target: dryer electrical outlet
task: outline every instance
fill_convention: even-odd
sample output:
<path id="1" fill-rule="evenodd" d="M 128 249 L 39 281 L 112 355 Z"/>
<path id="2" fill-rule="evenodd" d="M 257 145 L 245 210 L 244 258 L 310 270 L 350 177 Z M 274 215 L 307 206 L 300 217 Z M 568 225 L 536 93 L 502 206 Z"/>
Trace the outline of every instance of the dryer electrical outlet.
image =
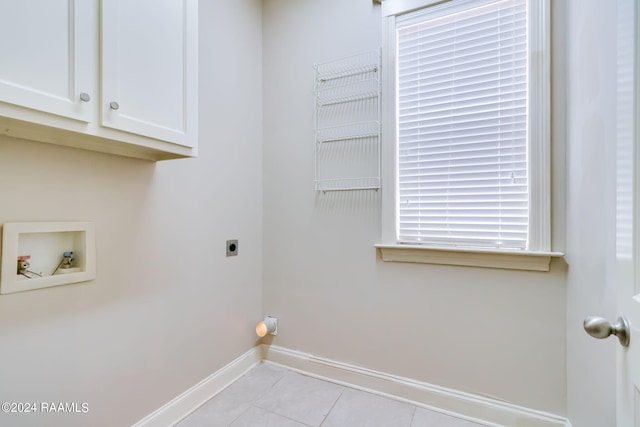
<path id="1" fill-rule="evenodd" d="M 235 240 L 227 240 L 226 243 L 226 255 L 227 257 L 236 256 L 238 255 L 238 241 L 237 239 Z"/>

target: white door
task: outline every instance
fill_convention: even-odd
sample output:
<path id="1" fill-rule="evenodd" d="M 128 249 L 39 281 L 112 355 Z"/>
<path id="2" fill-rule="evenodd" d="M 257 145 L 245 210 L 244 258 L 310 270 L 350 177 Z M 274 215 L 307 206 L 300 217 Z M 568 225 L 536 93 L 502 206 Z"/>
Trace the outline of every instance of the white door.
<path id="1" fill-rule="evenodd" d="M 638 132 L 638 117 L 640 98 L 637 57 L 638 53 L 638 9 L 637 0 L 618 0 L 617 4 L 618 10 L 618 67 L 617 114 L 618 118 L 617 135 L 617 203 L 616 269 L 618 286 L 618 312 L 628 319 L 631 331 L 629 347 L 618 346 L 617 357 L 617 427 L 640 426 L 640 210 L 640 184 L 638 180 L 639 167 Z"/>
<path id="2" fill-rule="evenodd" d="M 197 0 L 102 0 L 102 125 L 121 130 L 187 146 L 194 147 L 197 135 L 197 71 Z"/>
<path id="3" fill-rule="evenodd" d="M 617 7 L 617 75 L 616 110 L 617 124 L 615 145 L 616 151 L 616 231 L 615 270 L 618 293 L 618 312 L 621 316 L 611 323 L 604 318 L 585 318 L 585 329 L 592 335 L 602 339 L 616 333 L 621 345 L 617 346 L 617 354 L 616 427 L 640 427 L 640 179 L 640 152 L 638 148 L 640 120 L 640 58 L 639 19 L 640 7 L 635 0 L 619 0 L 611 7 Z"/>
<path id="4" fill-rule="evenodd" d="M 94 35 L 97 17 L 91 7 L 90 2 L 75 0 L 22 0 L 0 2 L 0 16 L 2 20 L 0 27 L 0 100 L 7 103 L 88 122 L 91 118 L 92 104 L 98 97 L 93 88 L 94 77 L 93 70 L 92 43 L 96 40 Z"/>

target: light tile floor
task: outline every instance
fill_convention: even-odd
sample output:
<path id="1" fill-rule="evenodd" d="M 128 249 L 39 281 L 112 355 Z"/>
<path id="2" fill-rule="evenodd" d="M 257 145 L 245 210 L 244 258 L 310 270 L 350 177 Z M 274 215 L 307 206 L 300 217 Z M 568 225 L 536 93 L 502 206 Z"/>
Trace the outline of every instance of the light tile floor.
<path id="1" fill-rule="evenodd" d="M 258 365 L 180 422 L 178 427 L 359 427 L 479 427 L 481 425 L 402 402 L 382 397 L 300 374 L 281 366 L 266 362 Z"/>

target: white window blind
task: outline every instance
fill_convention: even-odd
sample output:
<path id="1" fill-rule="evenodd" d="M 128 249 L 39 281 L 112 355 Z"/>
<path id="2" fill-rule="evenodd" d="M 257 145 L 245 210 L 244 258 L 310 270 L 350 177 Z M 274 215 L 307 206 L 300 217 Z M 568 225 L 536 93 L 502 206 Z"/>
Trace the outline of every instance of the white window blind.
<path id="1" fill-rule="evenodd" d="M 527 0 L 454 0 L 449 2 L 397 17 L 396 26 L 397 58 L 397 123 L 398 145 L 397 232 L 399 243 L 412 243 L 514 249 L 528 249 L 529 223 L 528 144 L 528 61 Z"/>

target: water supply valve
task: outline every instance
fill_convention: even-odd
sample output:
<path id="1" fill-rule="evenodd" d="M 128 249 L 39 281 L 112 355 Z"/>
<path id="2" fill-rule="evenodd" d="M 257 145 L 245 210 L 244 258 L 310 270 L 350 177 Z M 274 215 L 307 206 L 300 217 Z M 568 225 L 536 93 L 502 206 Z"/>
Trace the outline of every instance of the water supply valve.
<path id="1" fill-rule="evenodd" d="M 17 267 L 17 274 L 22 275 L 26 275 L 27 271 L 30 266 L 30 264 L 28 260 L 30 259 L 30 255 L 27 255 L 23 256 L 18 256 Z"/>
<path id="2" fill-rule="evenodd" d="M 67 268 L 71 268 L 73 260 L 74 260 L 73 251 L 67 251 L 63 253 L 63 259 L 60 268 L 66 269 Z"/>

